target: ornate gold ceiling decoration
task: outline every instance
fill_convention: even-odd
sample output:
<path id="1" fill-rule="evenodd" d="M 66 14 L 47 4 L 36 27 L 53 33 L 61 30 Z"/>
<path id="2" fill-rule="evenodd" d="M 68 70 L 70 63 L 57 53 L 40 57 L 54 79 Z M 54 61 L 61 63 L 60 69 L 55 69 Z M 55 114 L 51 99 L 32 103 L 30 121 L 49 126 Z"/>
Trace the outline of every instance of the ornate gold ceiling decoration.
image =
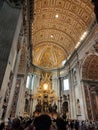
<path id="1" fill-rule="evenodd" d="M 32 63 L 37 66 L 47 69 L 50 69 L 59 68 L 63 66 L 62 62 L 66 60 L 71 55 L 75 48 L 77 43 L 80 41 L 81 37 L 85 31 L 87 31 L 90 26 L 93 19 L 95 17 L 93 11 L 93 5 L 92 5 L 90 0 L 35 0 L 34 7 L 34 20 L 32 24 L 32 43 L 33 49 L 32 51 L 33 59 Z"/>
<path id="2" fill-rule="evenodd" d="M 98 81 L 98 56 L 94 55 L 89 55 L 91 56 L 88 56 L 83 65 L 82 76 L 83 79 L 87 80 L 91 80 Z"/>
<path id="3" fill-rule="evenodd" d="M 59 69 L 59 66 L 62 66 L 61 61 L 63 61 L 65 58 L 65 54 L 64 49 L 63 49 L 58 46 L 54 44 L 49 43 L 49 45 L 47 41 L 47 43 L 42 44 L 37 47 L 39 48 L 34 48 L 34 54 L 35 52 L 34 56 L 35 54 L 34 59 L 34 63 L 38 62 L 37 63 L 37 65 L 40 66 L 44 66 L 44 68 L 48 68 L 46 67 L 51 68 L 52 68 L 56 67 L 54 68 L 58 67 Z"/>

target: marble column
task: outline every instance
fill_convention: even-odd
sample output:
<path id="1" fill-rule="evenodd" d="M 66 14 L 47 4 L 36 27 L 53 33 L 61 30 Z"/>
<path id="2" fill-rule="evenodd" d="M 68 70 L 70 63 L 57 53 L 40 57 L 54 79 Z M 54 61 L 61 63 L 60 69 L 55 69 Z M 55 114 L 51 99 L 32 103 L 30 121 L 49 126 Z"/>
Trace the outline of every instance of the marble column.
<path id="1" fill-rule="evenodd" d="M 59 78 L 53 78 L 52 81 L 52 89 L 54 90 L 57 97 L 57 101 L 56 102 L 57 106 L 57 110 L 60 114 L 60 83 Z"/>
<path id="2" fill-rule="evenodd" d="M 24 83 L 25 81 L 23 80 L 25 80 L 23 76 L 21 79 L 21 83 L 20 88 L 18 100 L 17 104 L 16 113 L 17 116 L 24 116 L 24 112 L 25 102 L 25 91 L 26 87 Z"/>
<path id="3" fill-rule="evenodd" d="M 32 114 L 35 110 L 35 107 L 37 103 L 37 101 L 34 97 L 34 95 L 37 91 L 37 87 L 41 86 L 40 85 L 40 76 L 36 75 L 35 76 L 34 84 L 32 92 L 33 96 L 33 101 L 32 110 Z"/>
<path id="4" fill-rule="evenodd" d="M 70 72 L 69 70 L 69 80 L 70 92 L 69 91 L 70 95 L 70 111 L 71 113 L 70 114 L 72 119 L 76 119 L 77 118 L 76 115 L 76 103 L 75 90 L 73 79 L 74 75 L 73 77 L 72 69 Z"/>
<path id="5" fill-rule="evenodd" d="M 85 99 L 84 88 L 83 83 L 81 79 L 82 79 L 82 73 L 81 75 L 82 71 L 80 68 L 80 64 L 78 61 L 76 66 L 77 76 L 77 84 L 78 90 L 77 88 L 78 93 L 77 91 L 78 94 L 77 97 L 78 95 L 77 99 L 79 99 L 80 103 L 80 113 L 81 117 L 80 115 L 79 118 L 80 120 L 84 120 L 87 119 L 87 113 L 86 108 Z"/>
<path id="6" fill-rule="evenodd" d="M 10 115 L 10 112 L 13 99 L 15 87 L 17 75 L 18 69 L 20 58 L 21 51 L 19 52 L 18 53 L 16 59 L 15 65 L 14 69 L 15 67 L 14 74 L 14 75 L 12 83 L 12 87 L 9 101 L 6 113 L 6 117 L 7 119 Z"/>
<path id="7" fill-rule="evenodd" d="M 81 112 L 82 118 L 83 120 L 87 120 L 88 119 L 87 110 L 86 102 L 85 97 L 84 84 L 82 80 L 81 79 L 80 85 L 81 99 L 80 98 L 81 102 Z"/>

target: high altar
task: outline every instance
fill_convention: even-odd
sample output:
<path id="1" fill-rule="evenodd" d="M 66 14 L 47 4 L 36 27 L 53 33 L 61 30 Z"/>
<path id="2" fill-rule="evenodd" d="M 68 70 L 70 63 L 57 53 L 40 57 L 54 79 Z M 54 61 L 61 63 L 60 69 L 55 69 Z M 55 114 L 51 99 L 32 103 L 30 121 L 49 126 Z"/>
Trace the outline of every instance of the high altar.
<path id="1" fill-rule="evenodd" d="M 46 73 L 42 75 L 42 77 L 41 82 L 39 87 L 37 87 L 37 91 L 34 95 L 34 97 L 37 101 L 37 103 L 35 109 L 36 112 L 56 112 L 57 111 L 57 107 L 56 102 L 58 98 L 57 97 L 54 90 L 52 88 L 51 77 L 52 76 Z"/>

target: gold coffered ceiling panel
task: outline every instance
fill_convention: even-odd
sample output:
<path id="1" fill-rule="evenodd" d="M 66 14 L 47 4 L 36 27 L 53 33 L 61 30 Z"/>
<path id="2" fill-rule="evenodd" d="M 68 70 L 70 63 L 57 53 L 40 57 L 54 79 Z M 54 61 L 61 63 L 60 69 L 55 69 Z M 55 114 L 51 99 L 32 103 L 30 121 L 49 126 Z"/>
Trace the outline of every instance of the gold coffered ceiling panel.
<path id="1" fill-rule="evenodd" d="M 33 57 L 33 61 L 32 62 L 33 64 L 46 69 L 51 69 L 58 68 L 62 67 L 62 62 L 68 58 L 72 53 L 74 50 L 76 45 L 80 40 L 81 37 L 85 31 L 87 31 L 90 26 L 91 22 L 94 17 L 93 9 L 93 5 L 92 5 L 90 0 L 35 0 L 34 7 L 34 20 L 32 24 L 32 35 L 33 43 L 32 41 L 33 49 L 32 53 Z"/>

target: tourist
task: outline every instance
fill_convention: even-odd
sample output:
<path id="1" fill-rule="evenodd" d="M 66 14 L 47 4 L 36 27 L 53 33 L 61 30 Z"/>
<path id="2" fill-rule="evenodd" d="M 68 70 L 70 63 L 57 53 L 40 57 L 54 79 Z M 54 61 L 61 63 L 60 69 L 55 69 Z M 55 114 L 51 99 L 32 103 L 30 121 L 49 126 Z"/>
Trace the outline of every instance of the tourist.
<path id="1" fill-rule="evenodd" d="M 18 118 L 14 118 L 16 119 L 13 119 L 12 123 L 12 127 L 11 130 L 23 130 L 23 129 L 20 125 L 20 120 Z"/>
<path id="2" fill-rule="evenodd" d="M 61 118 L 57 118 L 56 121 L 57 130 L 66 130 L 66 122 Z"/>
<path id="3" fill-rule="evenodd" d="M 0 130 L 4 130 L 4 122 L 1 122 L 0 125 Z"/>
<path id="4" fill-rule="evenodd" d="M 35 118 L 34 123 L 35 130 L 50 130 L 51 126 L 51 120 L 50 116 L 46 115 L 47 114 L 43 114 Z"/>

